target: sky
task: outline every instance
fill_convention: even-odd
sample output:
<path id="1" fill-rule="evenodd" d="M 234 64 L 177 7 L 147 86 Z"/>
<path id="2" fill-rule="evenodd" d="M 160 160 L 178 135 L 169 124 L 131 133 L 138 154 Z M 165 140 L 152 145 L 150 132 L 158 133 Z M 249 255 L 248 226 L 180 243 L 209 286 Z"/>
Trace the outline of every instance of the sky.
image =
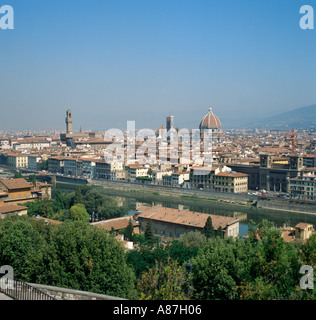
<path id="1" fill-rule="evenodd" d="M 299 25 L 301 5 L 312 5 L 316 11 L 316 2 L 308 0 L 104 0 L 0 0 L 0 5 L 11 5 L 14 9 L 14 30 L 0 30 L 0 130 L 47 129 L 64 129 L 66 111 L 69 107 L 73 112 L 74 130 L 106 130 L 112 128 L 126 129 L 126 121 L 135 121 L 137 128 L 159 128 L 169 113 L 175 116 L 175 127 L 197 128 L 202 117 L 207 113 L 210 105 L 223 124 L 245 118 L 264 117 L 316 103 L 316 30 L 302 30 Z"/>

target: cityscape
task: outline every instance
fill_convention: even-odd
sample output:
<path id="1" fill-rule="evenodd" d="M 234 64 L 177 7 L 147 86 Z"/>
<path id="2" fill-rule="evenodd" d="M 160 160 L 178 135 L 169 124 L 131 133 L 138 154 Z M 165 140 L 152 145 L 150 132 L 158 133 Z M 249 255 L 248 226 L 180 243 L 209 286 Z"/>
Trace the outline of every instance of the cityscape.
<path id="1" fill-rule="evenodd" d="M 175 127 L 174 116 L 168 115 L 161 127 L 151 131 L 156 135 L 147 143 L 148 136 L 142 137 L 143 141 L 134 143 L 134 153 L 127 158 L 128 141 L 126 131 L 122 133 L 119 139 L 107 132 L 73 132 L 72 127 L 73 119 L 71 109 L 66 110 L 65 131 L 58 135 L 55 131 L 48 134 L 21 134 L 1 136 L 0 164 L 9 168 L 39 174 L 48 172 L 69 177 L 87 179 L 100 179 L 166 186 L 233 193 L 259 194 L 311 201 L 316 201 L 315 175 L 316 167 L 316 133 L 312 130 L 231 130 L 223 131 L 220 119 L 214 113 L 210 107 L 208 112 L 198 125 L 198 146 L 193 147 L 193 130 L 187 130 L 188 146 L 185 146 L 185 139 L 177 134 L 182 130 Z M 210 130 L 212 143 L 210 150 L 211 157 L 203 157 L 203 140 L 200 133 L 204 130 Z M 221 183 L 222 178 L 228 179 L 226 183 Z M 188 153 L 183 152 L 186 147 L 190 148 Z M 210 165 L 205 165 L 206 160 L 210 160 Z M 118 153 L 119 146 L 122 147 L 122 152 Z M 139 133 L 135 132 L 134 141 Z M 165 145 L 162 141 L 165 134 Z M 148 150 L 153 150 L 151 155 Z"/>
<path id="2" fill-rule="evenodd" d="M 69 3 L 64 5 L 64 14 L 57 13 L 55 29 L 49 29 L 51 3 L 43 4 L 34 0 L 34 10 L 39 14 L 34 21 L 27 21 L 21 12 L 30 12 L 30 7 L 13 1 L 0 12 L 7 12 L 7 20 L 1 19 L 0 39 L 6 45 L 0 57 L 3 72 L 0 78 L 0 107 L 2 119 L 0 129 L 0 300 L 93 300 L 112 301 L 107 307 L 109 314 L 123 316 L 178 315 L 205 316 L 207 307 L 204 301 L 225 300 L 316 300 L 313 274 L 316 263 L 316 149 L 315 42 L 311 17 L 312 7 L 295 0 L 290 4 L 277 4 L 278 10 L 285 10 L 281 26 L 270 4 L 252 4 L 247 0 L 239 2 L 199 1 L 195 6 L 189 1 L 154 1 L 150 4 L 142 0 L 113 2 L 92 0 L 90 6 L 81 1 L 77 7 Z M 80 24 L 77 16 L 85 13 L 98 29 Z M 263 13 L 256 21 L 245 20 L 252 7 Z M 162 302 L 156 310 L 150 309 L 142 300 Z M 230 20 L 219 29 L 218 23 L 223 18 L 219 12 L 225 12 Z M 172 300 L 182 300 L 181 308 L 169 305 Z"/>

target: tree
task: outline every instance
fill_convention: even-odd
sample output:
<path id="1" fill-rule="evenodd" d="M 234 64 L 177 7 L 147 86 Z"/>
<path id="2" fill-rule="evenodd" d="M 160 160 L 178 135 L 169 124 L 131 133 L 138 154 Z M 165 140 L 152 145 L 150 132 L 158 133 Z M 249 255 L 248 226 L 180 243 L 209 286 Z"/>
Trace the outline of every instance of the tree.
<path id="1" fill-rule="evenodd" d="M 131 299 L 135 298 L 135 277 L 131 268 L 126 264 L 125 250 L 122 244 L 119 242 L 105 230 L 80 221 L 72 221 L 68 220 L 52 230 L 49 241 L 49 248 L 46 261 L 47 269 L 42 275 L 41 283 L 73 289 L 110 295 L 118 297 Z"/>
<path id="2" fill-rule="evenodd" d="M 40 170 L 46 170 L 47 172 L 48 168 L 48 159 L 42 159 L 39 164 L 40 168 Z"/>
<path id="3" fill-rule="evenodd" d="M 141 292 L 141 300 L 186 300 L 187 298 L 183 288 L 185 284 L 186 280 L 186 275 L 184 270 L 179 266 L 177 262 L 170 259 L 168 259 L 167 263 L 157 262 L 156 260 L 155 266 L 142 275 L 141 279 L 138 283 L 138 287 Z"/>
<path id="4" fill-rule="evenodd" d="M 196 246 L 188 246 L 183 243 L 183 242 L 176 240 L 174 240 L 165 247 L 166 254 L 167 256 L 181 264 L 190 260 L 197 255 L 199 248 Z"/>
<path id="5" fill-rule="evenodd" d="M 127 228 L 125 230 L 124 234 L 124 238 L 129 241 L 133 241 L 134 227 L 132 223 L 131 219 L 130 218 Z"/>
<path id="6" fill-rule="evenodd" d="M 228 300 L 237 299 L 239 296 L 238 286 L 243 278 L 245 266 L 245 256 L 247 253 L 247 244 L 238 239 L 236 240 L 231 239 L 224 240 L 217 237 L 209 240 L 206 246 L 200 249 L 196 257 L 192 259 L 192 281 L 194 289 L 194 298 L 201 300 L 215 300 L 213 299 Z"/>
<path id="7" fill-rule="evenodd" d="M 146 243 L 147 242 L 144 234 L 136 234 L 138 233 L 134 234 L 133 239 L 133 240 L 135 244 L 139 244 L 140 246 L 144 246 Z"/>
<path id="8" fill-rule="evenodd" d="M 149 168 L 147 172 L 147 173 L 151 178 L 153 174 L 153 172 L 152 168 Z"/>
<path id="9" fill-rule="evenodd" d="M 38 214 L 46 218 L 50 218 L 53 216 L 54 212 L 53 205 L 53 201 L 51 200 L 47 190 L 46 191 L 41 200 L 38 202 L 39 206 L 39 210 Z"/>
<path id="10" fill-rule="evenodd" d="M 223 236 L 223 231 L 221 226 L 220 225 L 216 231 L 216 236 L 220 237 L 222 239 L 224 235 Z"/>
<path id="11" fill-rule="evenodd" d="M 72 219 L 78 221 L 88 221 L 89 219 L 89 215 L 84 205 L 84 204 L 79 203 L 77 204 L 76 204 L 70 208 L 70 214 Z"/>
<path id="12" fill-rule="evenodd" d="M 301 260 L 304 261 L 304 264 L 314 266 L 316 266 L 316 234 L 314 234 L 310 236 L 310 237 L 306 242 L 302 249 L 302 255 Z"/>
<path id="13" fill-rule="evenodd" d="M 55 212 L 59 212 L 64 209 L 65 209 L 65 196 L 59 188 L 56 188 L 54 195 L 53 206 Z"/>
<path id="14" fill-rule="evenodd" d="M 28 212 L 28 216 L 32 217 L 40 214 L 40 201 L 39 199 L 35 199 L 35 201 L 24 203 L 25 206 L 28 207 L 27 214 Z"/>
<path id="15" fill-rule="evenodd" d="M 100 207 L 99 207 L 97 211 L 98 214 L 98 218 L 101 220 L 111 219 L 114 218 L 126 216 L 128 213 L 128 208 L 124 207 L 120 207 L 112 205 L 108 205 Z"/>
<path id="16" fill-rule="evenodd" d="M 148 243 L 152 245 L 154 244 L 155 240 L 154 231 L 153 233 L 153 228 L 151 220 L 148 220 L 146 226 L 145 233 L 145 237 Z"/>
<path id="17" fill-rule="evenodd" d="M 198 231 L 189 231 L 191 232 L 184 233 L 180 235 L 179 241 L 184 243 L 186 246 L 193 247 L 200 247 L 205 245 L 207 241 L 207 239 L 205 235 Z"/>
<path id="18" fill-rule="evenodd" d="M 273 227 L 269 228 L 265 222 L 263 227 L 258 232 L 260 239 L 253 245 L 253 249 L 249 253 L 249 274 L 252 280 L 262 279 L 263 283 L 271 288 L 269 295 L 274 299 L 286 299 L 290 297 L 295 287 L 299 282 L 300 276 L 299 272 L 301 265 L 299 258 L 297 246 L 290 243 L 285 243 L 283 238 L 281 236 L 281 232 Z M 260 290 L 255 293 L 260 297 Z"/>
<path id="19" fill-rule="evenodd" d="M 212 238 L 216 235 L 215 234 L 214 229 L 212 224 L 212 220 L 210 216 L 208 216 L 207 220 L 204 227 L 201 232 L 205 235 L 207 239 Z"/>
<path id="20" fill-rule="evenodd" d="M 85 205 L 88 212 L 91 213 L 94 211 L 98 211 L 99 212 L 101 207 L 105 207 L 112 206 L 117 207 L 117 202 L 114 198 L 109 196 L 103 195 L 94 190 L 89 189 L 85 194 L 84 194 L 82 203 Z"/>
<path id="21" fill-rule="evenodd" d="M 29 282 L 36 282 L 37 275 L 45 271 L 45 268 L 43 264 L 43 257 L 48 248 L 44 238 L 32 225 L 29 217 L 25 217 L 11 216 L 4 219 L 0 219 L 0 245 L 0 265 L 8 265 L 12 266 L 14 272 L 14 276 L 18 279 Z"/>
<path id="22" fill-rule="evenodd" d="M 33 175 L 29 175 L 28 180 L 28 182 L 32 183 L 34 186 L 36 182 L 36 178 L 35 174 L 31 174 Z"/>
<path id="23" fill-rule="evenodd" d="M 81 188 L 79 187 L 77 187 L 76 190 L 74 197 L 73 205 L 74 203 L 74 205 L 78 204 L 82 204 L 83 202 L 83 196 L 81 192 Z"/>
<path id="24" fill-rule="evenodd" d="M 46 224 L 41 220 L 33 219 L 27 216 L 20 217 L 16 215 L 0 219 L 0 265 L 11 265 L 17 278 L 23 281 L 38 283 L 110 295 L 123 298 L 136 299 L 135 278 L 132 268 L 126 264 L 125 247 L 105 230 L 80 221 L 67 221 L 59 225 Z"/>
<path id="25" fill-rule="evenodd" d="M 16 172 L 15 170 L 14 177 L 15 178 L 23 178 L 23 176 L 21 172 L 22 171 L 17 170 Z"/>

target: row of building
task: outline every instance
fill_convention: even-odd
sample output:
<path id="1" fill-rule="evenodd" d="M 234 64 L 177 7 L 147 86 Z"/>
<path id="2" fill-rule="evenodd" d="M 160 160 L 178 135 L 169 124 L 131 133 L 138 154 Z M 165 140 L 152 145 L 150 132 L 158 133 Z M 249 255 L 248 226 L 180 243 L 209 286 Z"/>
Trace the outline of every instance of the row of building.
<path id="1" fill-rule="evenodd" d="M 122 180 L 143 183 L 176 187 L 205 189 L 215 191 L 241 193 L 250 190 L 264 190 L 289 194 L 291 198 L 312 200 L 316 201 L 316 181 L 315 177 L 316 167 L 308 166 L 311 157 L 293 155 L 283 156 L 275 156 L 271 154 L 259 154 L 259 161 L 255 161 L 239 163 L 215 164 L 211 167 L 188 164 L 171 164 L 155 165 L 127 164 L 115 161 L 109 162 L 102 160 L 102 154 L 96 159 L 78 155 L 68 156 L 46 156 L 47 170 L 52 173 L 91 179 Z M 1 151 L 0 156 L 0 163 L 17 169 L 26 168 L 35 172 L 39 170 L 43 159 L 41 155 L 17 153 Z"/>
<path id="2" fill-rule="evenodd" d="M 58 136 L 46 137 L 42 136 L 4 137 L 0 140 L 0 163 L 17 169 L 22 168 L 36 172 L 45 167 L 48 172 L 70 176 L 91 179 L 123 180 L 132 182 L 147 183 L 176 187 L 205 189 L 222 192 L 241 192 L 265 190 L 269 192 L 287 194 L 292 198 L 316 201 L 315 173 L 316 169 L 316 138 L 315 133 L 302 130 L 296 133 L 295 146 L 286 131 L 232 130 L 223 131 L 219 120 L 210 107 L 208 114 L 203 117 L 199 125 L 201 142 L 196 145 L 191 143 L 189 152 L 191 157 L 188 161 L 184 148 L 184 137 L 178 139 L 178 143 L 174 146 L 169 139 L 164 150 L 166 156 L 157 158 L 162 129 L 179 132 L 179 128 L 174 128 L 174 116 L 168 116 L 166 120 L 166 129 L 163 124 L 156 132 L 155 141 L 145 140 L 146 148 L 153 150 L 154 161 L 146 164 L 136 163 L 138 149 L 143 147 L 142 142 L 136 142 L 134 153 L 127 157 L 128 139 L 126 132 L 121 137 L 119 142 L 124 148 L 121 159 L 118 154 L 106 155 L 104 150 L 114 142 L 111 137 L 99 132 L 73 132 L 72 125 L 73 121 L 71 109 L 66 112 L 66 132 Z M 200 157 L 194 158 L 195 151 L 204 152 L 203 145 L 204 130 L 210 130 L 212 134 L 212 163 L 205 163 Z M 193 131 L 188 131 L 188 138 L 192 138 Z"/>
<path id="3" fill-rule="evenodd" d="M 211 218 L 215 234 L 220 227 L 222 231 L 221 237 L 226 238 L 231 237 L 236 238 L 239 234 L 239 219 L 235 217 L 222 216 L 202 213 L 193 211 L 168 208 L 160 206 L 140 206 L 134 215 L 96 222 L 91 224 L 109 231 L 116 231 L 119 238 L 118 240 L 123 241 L 125 246 L 129 249 L 133 249 L 133 245 L 130 241 L 126 241 L 119 235 L 119 231 L 126 228 L 131 218 L 135 233 L 145 233 L 147 222 L 151 220 L 154 234 L 159 237 L 164 241 L 172 240 L 178 238 L 183 234 L 192 231 L 201 231 L 204 227 L 208 218 Z M 26 215 L 29 207 L 23 206 L 24 203 L 42 199 L 45 196 L 51 197 L 51 186 L 46 183 L 31 183 L 22 178 L 14 179 L 0 179 L 0 218 L 10 214 Z M 300 223 L 293 227 L 285 227 L 280 228 L 283 239 L 287 242 L 298 240 L 306 241 L 315 231 L 312 224 Z M 56 221 L 40 217 L 36 218 L 43 219 L 48 223 L 61 223 Z"/>
<path id="4" fill-rule="evenodd" d="M 51 186 L 46 183 L 41 183 L 37 181 L 35 183 L 31 183 L 27 181 L 23 178 L 19 178 L 15 179 L 0 179 L 0 217 L 3 215 L 15 213 L 21 215 L 27 214 L 27 207 L 23 206 L 23 203 L 32 202 L 36 199 L 41 200 L 46 194 L 50 199 L 51 195 Z"/>

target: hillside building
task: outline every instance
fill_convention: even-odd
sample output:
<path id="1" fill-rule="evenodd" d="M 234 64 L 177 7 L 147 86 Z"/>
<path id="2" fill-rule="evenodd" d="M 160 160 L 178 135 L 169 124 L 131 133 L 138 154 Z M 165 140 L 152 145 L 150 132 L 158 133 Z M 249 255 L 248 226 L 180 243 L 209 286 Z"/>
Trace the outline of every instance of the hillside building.
<path id="1" fill-rule="evenodd" d="M 193 231 L 200 231 L 204 228 L 207 218 L 211 217 L 213 226 L 215 231 L 220 227 L 222 227 L 224 238 L 231 237 L 237 237 L 239 233 L 239 220 L 234 217 L 230 217 L 206 214 L 198 212 L 154 206 L 151 207 L 147 206 L 139 207 L 135 215 L 135 220 L 139 222 L 140 233 L 144 233 L 146 229 L 147 220 L 151 220 L 153 226 L 154 234 L 161 237 L 165 240 L 170 240 L 179 238 L 181 234 Z"/>

